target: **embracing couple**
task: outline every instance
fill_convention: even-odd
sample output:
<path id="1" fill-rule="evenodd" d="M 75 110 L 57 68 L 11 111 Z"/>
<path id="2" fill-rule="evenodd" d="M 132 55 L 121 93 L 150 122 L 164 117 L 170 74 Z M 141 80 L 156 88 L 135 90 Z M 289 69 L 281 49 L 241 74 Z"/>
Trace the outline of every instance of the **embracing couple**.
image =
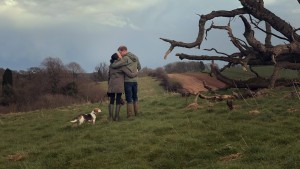
<path id="1" fill-rule="evenodd" d="M 126 46 L 121 46 L 118 48 L 118 52 L 114 53 L 111 57 L 109 69 L 108 88 L 107 94 L 110 100 L 110 103 L 108 107 L 109 113 L 109 120 L 119 121 L 120 117 L 119 114 L 122 103 L 122 99 L 121 97 L 125 90 L 125 95 L 127 107 L 127 118 L 138 115 L 138 98 L 137 93 L 138 91 L 137 74 L 141 67 L 138 57 L 132 53 L 128 51 Z M 116 101 L 116 107 L 114 105 Z"/>

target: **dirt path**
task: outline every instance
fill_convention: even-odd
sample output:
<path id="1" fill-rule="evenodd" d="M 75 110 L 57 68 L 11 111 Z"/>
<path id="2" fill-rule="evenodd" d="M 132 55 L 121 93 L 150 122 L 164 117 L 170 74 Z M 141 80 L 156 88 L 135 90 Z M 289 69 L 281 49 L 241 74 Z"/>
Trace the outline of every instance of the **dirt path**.
<path id="1" fill-rule="evenodd" d="M 168 74 L 169 77 L 175 79 L 181 83 L 184 89 L 188 91 L 189 93 L 194 94 L 198 93 L 200 91 L 208 91 L 206 90 L 208 89 L 204 88 L 203 81 L 205 81 L 207 85 L 208 86 L 212 88 L 214 90 L 227 87 L 225 86 L 227 85 L 213 77 L 209 76 L 208 74 L 202 73 L 189 73 L 179 74 L 175 73 L 173 74 Z"/>

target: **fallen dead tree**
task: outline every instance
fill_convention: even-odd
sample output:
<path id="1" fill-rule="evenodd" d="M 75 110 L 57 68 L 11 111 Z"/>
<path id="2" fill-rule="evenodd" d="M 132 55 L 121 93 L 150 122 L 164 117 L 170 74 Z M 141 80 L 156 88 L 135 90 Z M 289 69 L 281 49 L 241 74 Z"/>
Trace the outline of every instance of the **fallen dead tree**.
<path id="1" fill-rule="evenodd" d="M 198 28 L 198 33 L 194 41 L 186 42 L 163 38 L 160 39 L 170 44 L 170 48 L 167 51 L 164 56 L 165 59 L 175 48 L 179 47 L 191 49 L 196 48 L 201 49 L 203 41 L 208 39 L 208 33 L 215 30 L 221 30 L 228 34 L 229 40 L 236 49 L 236 50 L 230 53 L 225 53 L 226 48 L 221 49 L 213 48 L 203 50 L 216 53 L 209 55 L 203 53 L 195 54 L 177 53 L 176 55 L 181 59 L 205 61 L 221 61 L 229 63 L 219 70 L 213 72 L 214 75 L 221 81 L 227 84 L 231 87 L 243 88 L 247 88 L 248 85 L 250 89 L 271 88 L 277 87 L 280 81 L 278 81 L 280 71 L 284 69 L 295 70 L 300 70 L 300 28 L 296 28 L 288 21 L 286 21 L 278 16 L 274 13 L 266 8 L 264 4 L 264 0 L 238 0 L 242 6 L 238 8 L 230 10 L 223 10 L 213 11 L 207 14 L 199 14 L 200 18 L 197 24 Z M 219 72 L 236 65 L 241 65 L 244 70 L 249 70 L 256 75 L 256 78 L 250 79 L 246 81 L 237 81 L 229 77 L 224 76 Z M 253 67 L 260 66 L 270 66 L 270 65 L 274 67 L 272 74 L 266 78 L 262 78 L 261 74 L 253 70 Z M 231 25 L 235 20 L 240 20 L 243 28 L 243 36 L 237 34 Z M 214 20 L 226 18 L 229 23 L 222 25 L 215 25 Z M 262 36 L 256 32 L 262 32 L 264 35 L 264 42 L 260 40 Z M 279 44 L 276 43 L 279 38 L 283 42 Z M 210 27 L 206 22 L 211 22 Z M 272 39 L 277 39 L 276 41 Z"/>

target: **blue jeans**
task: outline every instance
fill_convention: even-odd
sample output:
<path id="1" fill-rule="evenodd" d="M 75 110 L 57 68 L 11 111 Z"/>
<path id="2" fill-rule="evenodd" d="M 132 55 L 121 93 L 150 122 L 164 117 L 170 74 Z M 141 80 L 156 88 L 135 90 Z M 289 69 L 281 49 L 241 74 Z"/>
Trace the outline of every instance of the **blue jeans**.
<path id="1" fill-rule="evenodd" d="M 137 82 L 125 82 L 124 84 L 125 92 L 125 96 L 127 103 L 137 102 L 138 100 L 137 91 L 138 93 L 138 86 Z"/>

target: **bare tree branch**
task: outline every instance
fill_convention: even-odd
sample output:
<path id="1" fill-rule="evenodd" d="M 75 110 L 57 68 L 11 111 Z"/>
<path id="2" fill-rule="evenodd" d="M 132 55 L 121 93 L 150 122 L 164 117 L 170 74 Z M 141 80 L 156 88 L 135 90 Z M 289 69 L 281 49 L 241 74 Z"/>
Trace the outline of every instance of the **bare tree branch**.
<path id="1" fill-rule="evenodd" d="M 289 39 L 279 36 L 271 32 L 271 26 L 267 21 L 266 24 L 266 30 L 263 29 L 258 26 L 259 22 L 256 22 L 255 24 L 255 22 L 251 16 L 250 14 L 249 18 L 250 16 L 250 20 L 251 22 L 255 27 L 256 28 L 260 30 L 265 33 L 266 33 L 267 37 L 265 38 L 271 40 L 271 36 L 269 35 L 272 35 L 278 38 L 279 39 L 286 40 L 284 41 L 289 41 Z"/>
<path id="2" fill-rule="evenodd" d="M 220 52 L 214 48 L 210 48 L 212 49 L 205 49 L 203 50 L 210 51 L 214 51 L 218 54 L 220 54 L 225 55 L 229 57 L 231 55 L 221 52 Z"/>
<path id="3" fill-rule="evenodd" d="M 292 41 L 292 37 L 293 27 L 288 23 L 267 9 L 263 7 L 263 3 L 257 2 L 257 0 L 239 0 L 243 6 L 248 12 L 250 14 L 256 18 L 260 19 L 258 20 L 263 20 L 267 22 L 276 30 L 281 33 L 291 41 Z M 295 39 L 298 41 L 300 41 L 300 36 L 294 34 Z M 261 1 L 263 0 L 259 0 Z"/>
<path id="4" fill-rule="evenodd" d="M 195 41 L 191 43 L 186 43 L 178 41 L 166 39 L 164 38 L 159 38 L 162 40 L 170 43 L 171 45 L 171 46 L 168 51 L 164 57 L 165 58 L 166 58 L 168 54 L 172 52 L 172 51 L 175 47 L 179 47 L 192 48 L 198 46 L 200 49 L 201 44 L 203 40 L 204 35 L 205 25 L 207 21 L 213 19 L 217 17 L 233 17 L 242 14 L 246 13 L 247 12 L 243 9 L 245 8 L 241 8 L 230 11 L 214 11 L 209 14 L 205 15 L 201 15 L 198 26 L 199 28 L 198 35 Z"/>

